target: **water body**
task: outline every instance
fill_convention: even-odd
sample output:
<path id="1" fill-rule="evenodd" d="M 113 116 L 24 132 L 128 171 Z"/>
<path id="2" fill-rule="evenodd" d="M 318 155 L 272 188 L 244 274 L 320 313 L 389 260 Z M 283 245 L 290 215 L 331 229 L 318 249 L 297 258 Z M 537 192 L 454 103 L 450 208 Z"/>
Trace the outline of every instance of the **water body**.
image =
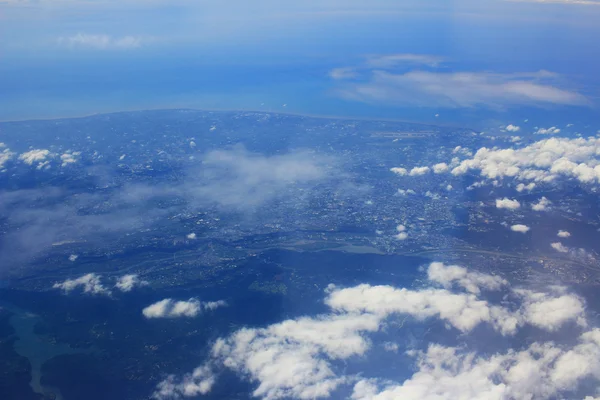
<path id="1" fill-rule="evenodd" d="M 40 335 L 35 333 L 35 325 L 42 320 L 40 316 L 6 303 L 0 303 L 0 306 L 7 309 L 13 313 L 9 320 L 18 338 L 14 344 L 14 349 L 16 353 L 27 358 L 31 365 L 31 377 L 30 386 L 35 393 L 42 394 L 46 398 L 60 400 L 64 399 L 59 389 L 55 387 L 43 385 L 41 381 L 42 375 L 42 365 L 47 361 L 57 356 L 67 354 L 89 353 L 91 350 L 73 349 L 68 344 L 55 342 L 46 335 Z"/>

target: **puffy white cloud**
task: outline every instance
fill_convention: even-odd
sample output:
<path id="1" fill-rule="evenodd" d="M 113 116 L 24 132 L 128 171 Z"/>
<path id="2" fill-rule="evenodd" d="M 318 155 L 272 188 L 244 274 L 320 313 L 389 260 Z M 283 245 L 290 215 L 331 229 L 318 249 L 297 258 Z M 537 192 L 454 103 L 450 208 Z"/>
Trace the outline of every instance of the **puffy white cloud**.
<path id="1" fill-rule="evenodd" d="M 177 301 L 167 298 L 146 307 L 141 311 L 146 318 L 166 318 L 189 317 L 194 317 L 206 310 L 212 310 L 226 305 L 225 301 L 209 302 L 201 302 L 198 300 L 193 298 L 186 301 Z"/>
<path id="2" fill-rule="evenodd" d="M 525 233 L 529 231 L 530 229 L 531 228 L 527 226 L 522 224 L 515 224 L 510 227 L 511 230 L 515 232 Z"/>
<path id="3" fill-rule="evenodd" d="M 417 371 L 408 379 L 400 384 L 385 383 L 385 387 L 381 391 L 376 380 L 363 379 L 355 384 L 352 399 L 357 400 L 383 400 L 402 399 L 409 400 L 474 399 L 543 399 L 556 398 L 561 391 L 575 388 L 577 384 L 588 378 L 598 379 L 600 375 L 600 331 L 595 329 L 584 333 L 578 338 L 578 343 L 570 348 L 564 349 L 551 342 L 543 343 L 534 342 L 522 351 L 510 351 L 487 356 L 480 356 L 473 352 L 465 352 L 461 349 L 432 343 L 426 351 L 410 351 L 408 354 L 416 358 Z"/>
<path id="4" fill-rule="evenodd" d="M 52 156 L 50 151 L 46 149 L 34 149 L 23 153 L 19 155 L 18 159 L 29 165 L 33 165 L 33 163 L 40 162 L 40 163 L 44 162 L 48 158 Z M 39 164 L 43 166 L 45 164 Z"/>
<path id="5" fill-rule="evenodd" d="M 59 44 L 72 48 L 83 48 L 103 50 L 121 50 L 137 48 L 143 44 L 144 39 L 138 36 L 130 36 L 114 37 L 104 34 L 90 34 L 79 33 L 68 37 L 61 37 L 57 40 Z"/>
<path id="6" fill-rule="evenodd" d="M 438 174 L 443 173 L 448 171 L 449 167 L 446 163 L 438 163 L 433 166 L 433 169 L 434 173 Z"/>
<path id="7" fill-rule="evenodd" d="M 187 374 L 178 380 L 174 375 L 170 375 L 158 384 L 155 392 L 153 393 L 152 398 L 159 400 L 163 400 L 176 398 L 184 396 L 189 397 L 207 394 L 210 392 L 216 380 L 214 373 L 209 365 L 204 365 L 195 369 L 191 374 Z"/>
<path id="8" fill-rule="evenodd" d="M 139 286 L 143 286 L 148 284 L 148 282 L 140 279 L 138 275 L 134 274 L 128 274 L 122 276 L 117 279 L 115 286 L 118 289 L 123 292 L 127 292 L 131 291 L 134 287 Z"/>
<path id="9" fill-rule="evenodd" d="M 1 144 L 4 145 L 0 147 L 1 151 L 0 152 L 0 170 L 3 169 L 5 164 L 14 157 L 15 153 L 10 151 L 10 149 L 6 148 L 5 147 L 4 143 Z"/>
<path id="10" fill-rule="evenodd" d="M 390 171 L 398 175 L 403 176 L 408 174 L 408 173 L 407 169 L 400 167 L 393 167 L 395 168 L 391 168 Z"/>
<path id="11" fill-rule="evenodd" d="M 408 237 L 408 233 L 406 232 L 400 232 L 394 236 L 397 240 L 406 240 Z"/>
<path id="12" fill-rule="evenodd" d="M 76 163 L 77 161 L 77 157 L 81 155 L 81 152 L 66 152 L 60 156 L 62 162 L 61 166 L 64 167 L 70 164 Z"/>
<path id="13" fill-rule="evenodd" d="M 474 271 L 470 271 L 466 268 L 455 265 L 445 265 L 440 262 L 432 262 L 427 269 L 428 280 L 440 284 L 447 289 L 450 289 L 454 283 L 471 293 L 480 294 L 481 288 L 489 290 L 498 290 L 509 283 L 506 280 L 498 276 L 490 275 Z"/>
<path id="14" fill-rule="evenodd" d="M 412 176 L 420 176 L 426 174 L 430 172 L 430 168 L 426 166 L 422 167 L 415 167 L 410 170 L 409 175 Z"/>
<path id="15" fill-rule="evenodd" d="M 582 325 L 585 325 L 584 306 L 582 300 L 571 294 L 552 294 L 536 292 L 529 290 L 517 289 L 513 291 L 523 298 L 522 312 L 527 323 L 531 324 L 548 331 L 554 331 L 563 325 L 567 321 L 573 320 Z"/>
<path id="16" fill-rule="evenodd" d="M 521 192 L 525 190 L 530 191 L 534 189 L 536 185 L 536 184 L 532 182 L 526 185 L 522 183 L 520 183 L 516 186 L 516 190 L 519 192 Z"/>
<path id="17" fill-rule="evenodd" d="M 516 200 L 505 198 L 501 199 L 496 199 L 495 204 L 496 204 L 496 208 L 503 209 L 510 209 L 512 210 L 520 208 L 520 203 Z"/>
<path id="18" fill-rule="evenodd" d="M 570 232 L 562 230 L 559 230 L 557 234 L 557 236 L 563 238 L 567 238 L 571 236 Z"/>
<path id="19" fill-rule="evenodd" d="M 533 134 L 544 134 L 542 135 L 551 134 L 556 134 L 560 133 L 560 129 L 555 127 L 551 127 L 546 129 L 542 128 L 540 128 Z"/>
<path id="20" fill-rule="evenodd" d="M 567 253 L 569 250 L 569 248 L 561 243 L 559 242 L 553 242 L 555 243 L 551 243 L 551 247 L 556 250 L 562 253 Z"/>
<path id="21" fill-rule="evenodd" d="M 550 200 L 549 201 L 546 197 L 542 197 L 539 201 L 538 203 L 532 205 L 532 209 L 535 211 L 546 211 L 551 207 L 548 207 L 552 204 Z"/>
<path id="22" fill-rule="evenodd" d="M 558 287 L 549 294 L 519 289 L 511 291 L 507 281 L 499 277 L 468 270 L 462 267 L 433 263 L 427 269 L 428 282 L 445 288 L 400 289 L 389 286 L 374 286 L 366 284 L 345 288 L 328 285 L 325 302 L 331 312 L 311 317 L 291 319 L 262 328 L 243 328 L 229 336 L 217 340 L 212 347 L 210 358 L 197 370 L 181 379 L 170 376 L 157 387 L 154 397 L 158 399 L 189 397 L 209 392 L 214 383 L 213 367 L 223 366 L 256 383 L 254 397 L 276 400 L 286 398 L 309 399 L 330 397 L 340 386 L 355 383 L 353 399 L 429 399 L 480 398 L 484 399 L 525 398 L 528 393 L 544 399 L 572 387 L 593 372 L 600 359 L 600 331 L 590 331 L 582 335 L 579 342 L 569 348 L 558 347 L 551 343 L 535 343 L 524 349 L 482 357 L 463 349 L 432 344 L 426 352 L 409 351 L 417 360 L 417 371 L 401 385 L 386 381 L 382 390 L 377 380 L 343 375 L 335 365 L 351 357 L 366 356 L 372 345 L 366 334 L 380 331 L 386 319 L 395 314 L 410 315 L 416 319 L 439 318 L 465 334 L 480 324 L 487 323 L 502 335 L 514 335 L 519 327 L 529 324 L 552 333 L 565 324 L 574 321 L 585 327 L 583 301 Z M 495 305 L 476 297 L 482 290 L 510 290 L 502 304 L 513 298 L 521 302 L 514 307 Z M 383 342 L 386 351 L 396 351 L 400 348 L 395 342 Z M 575 361 L 583 355 L 584 368 L 574 371 Z M 465 290 L 457 293 L 450 288 Z"/>
<path id="23" fill-rule="evenodd" d="M 536 182 L 550 182 L 559 177 L 573 178 L 583 183 L 596 183 L 600 181 L 600 138 L 591 137 L 586 139 L 582 138 L 571 139 L 565 138 L 552 138 L 539 141 L 525 147 L 516 149 L 496 149 L 480 148 L 471 159 L 464 160 L 451 171 L 455 175 L 461 175 L 473 170 L 478 170 L 481 176 L 490 179 L 497 179 L 507 177 Z"/>
<path id="24" fill-rule="evenodd" d="M 403 196 L 409 195 L 413 195 L 417 193 L 414 190 L 410 189 L 404 190 L 406 189 L 398 189 L 397 193 Z"/>
<path id="25" fill-rule="evenodd" d="M 78 288 L 82 288 L 84 293 L 110 295 L 110 291 L 103 286 L 99 275 L 92 273 L 90 273 L 75 279 L 68 279 L 61 283 L 55 283 L 52 288 L 61 289 L 67 294 Z"/>
<path id="26" fill-rule="evenodd" d="M 507 131 L 512 132 L 516 132 L 520 130 L 520 127 L 515 125 L 510 124 L 505 127 L 506 132 Z"/>

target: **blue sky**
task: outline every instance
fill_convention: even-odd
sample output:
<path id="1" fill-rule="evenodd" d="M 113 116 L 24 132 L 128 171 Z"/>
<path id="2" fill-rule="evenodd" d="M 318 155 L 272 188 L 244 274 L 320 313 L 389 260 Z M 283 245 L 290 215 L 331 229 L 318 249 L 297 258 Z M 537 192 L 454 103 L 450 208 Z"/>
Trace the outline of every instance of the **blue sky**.
<path id="1" fill-rule="evenodd" d="M 242 1 L 41 0 L 35 1 L 0 1 L 0 50 L 3 60 L 0 67 L 0 120 L 65 116 L 134 109 L 176 107 L 271 110 L 313 114 L 395 118 L 427 121 L 435 119 L 465 123 L 528 118 L 551 119 L 547 123 L 595 123 L 599 84 L 600 54 L 599 33 L 600 5 L 593 1 L 522 2 L 512 1 L 355 1 Z"/>

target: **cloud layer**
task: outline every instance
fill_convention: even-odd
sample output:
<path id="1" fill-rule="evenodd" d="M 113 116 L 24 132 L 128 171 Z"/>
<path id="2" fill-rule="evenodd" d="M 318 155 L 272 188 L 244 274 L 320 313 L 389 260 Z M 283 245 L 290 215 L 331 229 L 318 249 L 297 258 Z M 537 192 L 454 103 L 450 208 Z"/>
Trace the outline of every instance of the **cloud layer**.
<path id="1" fill-rule="evenodd" d="M 372 344 L 367 335 L 381 330 L 385 321 L 395 315 L 412 316 L 415 320 L 440 319 L 464 334 L 468 334 L 480 325 L 485 324 L 504 336 L 511 337 L 527 324 L 552 333 L 566 324 L 577 324 L 583 331 L 586 327 L 584 305 L 581 299 L 558 287 L 545 292 L 511 288 L 504 278 L 439 263 L 431 263 L 427 269 L 428 280 L 432 287 L 414 290 L 364 284 L 348 288 L 328 287 L 325 303 L 330 309 L 329 314 L 291 319 L 262 328 L 244 328 L 214 343 L 210 358 L 193 372 L 178 378 L 171 375 L 157 386 L 153 398 L 160 399 L 187 397 L 209 392 L 216 379 L 217 369 L 227 368 L 256 384 L 253 396 L 272 400 L 285 398 L 308 399 L 329 397 L 342 387 L 353 387 L 353 399 L 407 399 L 504 398 L 510 397 L 523 398 L 525 394 L 532 394 L 536 398 L 547 398 L 572 389 L 584 378 L 594 377 L 598 367 L 600 352 L 600 330 L 585 331 L 572 347 L 560 347 L 551 342 L 529 344 L 525 348 L 483 357 L 467 349 L 432 344 L 426 349 L 409 350 L 408 354 L 416 360 L 414 375 L 402 383 L 379 381 L 377 377 L 346 375 L 335 364 L 357 356 L 368 357 Z M 514 301 L 516 305 L 493 304 L 480 297 L 483 292 L 500 290 Z"/>

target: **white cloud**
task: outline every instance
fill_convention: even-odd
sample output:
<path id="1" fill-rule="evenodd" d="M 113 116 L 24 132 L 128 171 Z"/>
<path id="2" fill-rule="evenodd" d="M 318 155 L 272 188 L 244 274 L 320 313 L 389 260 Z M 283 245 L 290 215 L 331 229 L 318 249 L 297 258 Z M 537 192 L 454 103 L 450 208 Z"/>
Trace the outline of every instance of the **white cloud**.
<path id="1" fill-rule="evenodd" d="M 90 34 L 79 33 L 68 37 L 61 37 L 57 40 L 59 44 L 72 48 L 86 48 L 104 50 L 115 49 L 120 50 L 138 48 L 143 44 L 144 40 L 138 36 L 130 36 L 114 37 L 104 34 Z"/>
<path id="2" fill-rule="evenodd" d="M 229 150 L 218 150 L 207 153 L 203 158 L 202 167 L 185 186 L 186 195 L 199 202 L 213 202 L 223 207 L 245 209 L 260 206 L 273 199 L 282 196 L 289 196 L 292 189 L 307 185 L 312 185 L 339 177 L 335 158 L 307 151 L 295 151 L 288 153 L 269 156 L 251 153 L 240 147 Z"/>
<path id="3" fill-rule="evenodd" d="M 0 170 L 3 169 L 5 164 L 14 157 L 15 153 L 10 151 L 10 149 L 6 148 L 5 149 L 4 143 L 2 143 L 3 145 L 0 149 L 4 148 L 3 149 L 0 153 Z"/>
<path id="4" fill-rule="evenodd" d="M 81 152 L 66 152 L 60 156 L 62 162 L 61 166 L 64 167 L 70 164 L 78 162 L 77 161 L 77 157 L 81 155 Z"/>
<path id="5" fill-rule="evenodd" d="M 339 95 L 346 99 L 366 102 L 402 105 L 409 104 L 413 106 L 454 108 L 463 107 L 481 107 L 503 108 L 520 105 L 540 106 L 550 104 L 575 105 L 586 105 L 590 102 L 581 94 L 555 86 L 557 75 L 544 71 L 508 74 L 481 72 L 434 72 L 413 70 L 405 73 L 397 74 L 379 70 L 372 70 L 369 76 L 359 82 L 347 82 L 341 85 L 338 90 Z"/>
<path id="6" fill-rule="evenodd" d="M 503 209 L 510 209 L 512 210 L 520 208 L 520 203 L 516 200 L 505 198 L 501 199 L 496 199 L 495 203 L 496 207 L 496 208 Z"/>
<path id="7" fill-rule="evenodd" d="M 395 168 L 391 168 L 390 171 L 401 176 L 407 175 L 408 173 L 408 172 L 405 168 L 397 167 L 393 167 Z"/>
<path id="8" fill-rule="evenodd" d="M 562 230 L 559 230 L 557 234 L 557 236 L 563 238 L 567 238 L 571 236 L 570 232 Z"/>
<path id="9" fill-rule="evenodd" d="M 556 250 L 562 253 L 567 253 L 569 250 L 570 249 L 562 244 L 563 243 L 557 242 L 553 242 L 555 243 L 551 243 L 551 247 Z"/>
<path id="10" fill-rule="evenodd" d="M 533 134 L 541 134 L 545 135 L 550 134 L 548 135 L 556 134 L 560 133 L 560 129 L 556 127 L 551 127 L 546 129 L 542 128 L 540 128 Z"/>
<path id="11" fill-rule="evenodd" d="M 433 166 L 433 169 L 434 173 L 438 174 L 443 173 L 448 171 L 449 167 L 446 163 L 438 163 Z"/>
<path id="12" fill-rule="evenodd" d="M 482 288 L 489 290 L 498 290 L 509 283 L 506 280 L 498 276 L 491 275 L 470 271 L 466 268 L 455 265 L 445 265 L 439 262 L 432 262 L 428 268 L 427 273 L 429 281 L 441 284 L 444 288 L 449 289 L 455 284 L 463 288 L 467 291 L 474 294 L 479 294 Z"/>
<path id="13" fill-rule="evenodd" d="M 515 149 L 489 149 L 484 147 L 479 149 L 472 159 L 463 160 L 460 164 L 451 171 L 453 175 L 462 175 L 471 170 L 479 170 L 481 176 L 491 179 L 497 179 L 507 177 L 536 182 L 550 182 L 559 177 L 573 178 L 583 183 L 596 183 L 600 181 L 600 138 L 591 137 L 586 139 L 582 138 L 571 139 L 565 138 L 552 138 L 539 141 L 526 147 Z"/>
<path id="14" fill-rule="evenodd" d="M 580 324 L 585 325 L 584 306 L 582 300 L 573 295 L 559 293 L 558 297 L 547 293 L 534 292 L 530 290 L 518 289 L 513 291 L 523 298 L 523 313 L 524 317 L 528 323 L 548 331 L 554 331 L 561 327 L 564 323 L 570 320 L 574 320 Z"/>
<path id="15" fill-rule="evenodd" d="M 526 348 L 483 357 L 467 350 L 431 344 L 426 352 L 410 351 L 409 355 L 417 358 L 416 372 L 402 384 L 385 381 L 382 390 L 377 379 L 343 375 L 343 369 L 335 366 L 342 361 L 356 356 L 367 357 L 372 345 L 366 334 L 381 331 L 386 319 L 395 314 L 409 315 L 418 320 L 438 317 L 466 335 L 479 324 L 487 323 L 502 335 L 514 335 L 521 326 L 529 324 L 552 333 L 565 324 L 573 322 L 585 327 L 583 302 L 563 289 L 555 288 L 549 294 L 519 289 L 510 291 L 499 306 L 476 297 L 482 290 L 510 290 L 507 281 L 498 277 L 468 270 L 462 267 L 433 263 L 427 269 L 429 282 L 446 289 L 428 288 L 413 290 L 364 284 L 347 288 L 328 285 L 325 303 L 331 311 L 321 315 L 291 319 L 262 328 L 242 328 L 226 338 L 219 339 L 213 344 L 210 358 L 193 373 L 180 379 L 170 376 L 157 387 L 154 397 L 160 399 L 187 397 L 209 392 L 214 383 L 212 368 L 223 366 L 256 383 L 253 396 L 273 400 L 288 398 L 307 399 L 330 397 L 340 386 L 355 383 L 353 399 L 385 399 L 524 398 L 530 393 L 542 398 L 550 397 L 574 386 L 593 371 L 600 361 L 600 331 L 589 331 L 581 336 L 579 342 L 569 348 L 559 347 L 550 342 L 541 344 L 535 343 Z M 398 351 L 398 345 L 393 342 L 383 343 L 387 351 Z M 513 307 L 503 307 L 509 298 L 521 302 Z M 468 291 L 458 293 L 447 290 L 452 287 Z M 575 371 L 573 361 L 585 367 Z"/>
<path id="16" fill-rule="evenodd" d="M 532 182 L 528 184 L 519 183 L 516 187 L 517 192 L 521 192 L 525 190 L 530 191 L 534 189 L 536 185 L 536 184 Z"/>
<path id="17" fill-rule="evenodd" d="M 511 230 L 515 232 L 524 233 L 528 232 L 530 229 L 531 228 L 527 226 L 522 224 L 515 224 L 510 227 Z"/>
<path id="18" fill-rule="evenodd" d="M 409 195 L 413 195 L 417 193 L 414 190 L 410 189 L 398 189 L 397 193 L 403 196 Z"/>
<path id="19" fill-rule="evenodd" d="M 430 172 L 430 168 L 426 166 L 422 167 L 415 167 L 410 170 L 409 175 L 412 176 L 420 176 L 426 174 Z"/>
<path id="20" fill-rule="evenodd" d="M 67 294 L 78 288 L 82 288 L 84 293 L 110 295 L 110 290 L 106 289 L 101 283 L 99 274 L 90 273 L 75 279 L 68 279 L 61 283 L 55 283 L 52 288 L 61 289 Z"/>
<path id="21" fill-rule="evenodd" d="M 532 205 L 532 209 L 535 211 L 547 211 L 552 203 L 546 197 L 542 197 L 538 202 L 538 203 Z"/>
<path id="22" fill-rule="evenodd" d="M 129 274 L 121 276 L 117 280 L 115 287 L 123 292 L 127 292 L 131 291 L 134 287 L 139 286 L 147 285 L 149 282 L 140 279 L 138 275 L 134 274 Z"/>
<path id="23" fill-rule="evenodd" d="M 397 240 L 406 240 L 408 237 L 408 233 L 406 232 L 400 232 L 394 236 Z"/>
<path id="24" fill-rule="evenodd" d="M 51 153 L 48 149 L 36 149 L 20 154 L 18 158 L 25 163 L 29 165 L 33 165 L 33 163 L 46 161 L 45 160 L 53 155 Z"/>
<path id="25" fill-rule="evenodd" d="M 198 300 L 193 298 L 186 301 L 177 301 L 167 298 L 153 304 L 144 308 L 142 312 L 146 318 L 166 318 L 189 317 L 194 317 L 206 310 L 212 310 L 226 305 L 225 301 L 209 302 L 201 302 Z"/>
<path id="26" fill-rule="evenodd" d="M 205 365 L 197 368 L 190 374 L 185 375 L 178 381 L 174 375 L 170 375 L 164 380 L 158 384 L 155 392 L 153 393 L 152 398 L 159 400 L 173 399 L 184 396 L 188 397 L 204 395 L 210 392 L 216 380 L 214 373 L 209 365 Z"/>
<path id="27" fill-rule="evenodd" d="M 408 379 L 399 385 L 386 382 L 384 388 L 380 391 L 376 380 L 363 379 L 355 384 L 352 399 L 357 400 L 386 400 L 399 399 L 408 400 L 475 399 L 497 400 L 508 399 L 537 399 L 564 398 L 558 395 L 561 391 L 572 389 L 586 378 L 598 378 L 600 374 L 600 331 L 592 330 L 582 334 L 574 346 L 564 349 L 551 342 L 543 343 L 534 342 L 522 351 L 512 351 L 485 356 L 453 347 L 447 347 L 437 344 L 431 344 L 426 351 L 412 351 L 407 353 L 416 358 L 416 372 Z"/>
<path id="28" fill-rule="evenodd" d="M 505 127 L 506 132 L 507 131 L 512 132 L 516 132 L 520 130 L 520 127 L 515 125 L 510 124 Z"/>

